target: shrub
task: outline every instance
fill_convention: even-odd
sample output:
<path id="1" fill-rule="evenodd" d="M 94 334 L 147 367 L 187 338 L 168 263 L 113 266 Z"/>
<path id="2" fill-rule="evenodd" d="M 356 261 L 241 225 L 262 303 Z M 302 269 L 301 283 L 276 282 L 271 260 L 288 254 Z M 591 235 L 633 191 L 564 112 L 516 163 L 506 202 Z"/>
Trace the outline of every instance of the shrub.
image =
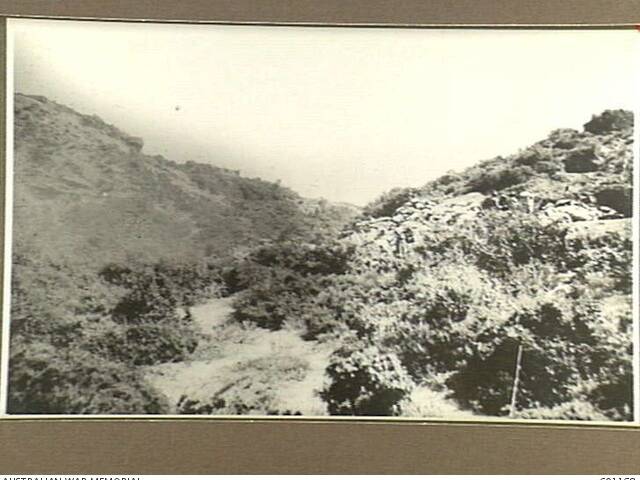
<path id="1" fill-rule="evenodd" d="M 483 193 L 487 193 L 493 191 L 499 191 L 525 182 L 529 179 L 535 176 L 535 171 L 528 165 L 516 166 L 510 165 L 500 165 L 492 168 L 488 168 L 474 178 L 470 179 L 469 184 L 472 190 Z"/>
<path id="2" fill-rule="evenodd" d="M 599 375 L 603 367 L 597 353 L 607 341 L 595 334 L 594 325 L 600 321 L 597 305 L 587 301 L 575 302 L 559 293 L 547 293 L 533 299 L 522 299 L 518 309 L 504 325 L 487 329 L 479 334 L 472 346 L 472 353 L 464 365 L 448 379 L 447 384 L 461 402 L 479 412 L 491 415 L 505 415 L 512 392 L 518 349 L 522 349 L 520 381 L 516 397 L 516 406 L 518 410 L 552 406 L 572 400 L 579 388 Z"/>
<path id="3" fill-rule="evenodd" d="M 595 238 L 576 238 L 569 242 L 567 253 L 567 265 L 580 276 L 584 282 L 585 277 L 595 274 L 599 276 L 613 279 L 613 289 L 626 294 L 631 294 L 632 286 L 632 258 L 633 248 L 631 236 L 611 232 L 605 235 Z"/>
<path id="4" fill-rule="evenodd" d="M 565 267 L 568 255 L 565 238 L 567 234 L 566 226 L 559 224 L 544 224 L 535 217 L 527 213 L 511 210 L 507 212 L 487 212 L 482 220 L 481 233 L 467 241 L 464 247 L 465 253 L 472 255 L 476 259 L 476 263 L 480 268 L 503 277 L 508 276 L 516 267 L 539 261 L 552 264 L 561 269 Z M 551 244 L 555 248 L 548 248 Z"/>
<path id="5" fill-rule="evenodd" d="M 16 414 L 22 413 L 35 414 L 150 414 L 168 413 L 168 401 L 144 382 L 140 375 L 122 363 L 110 361 L 85 351 L 73 348 L 59 349 L 42 342 L 25 342 L 21 339 L 15 338 L 12 345 L 9 374 L 8 412 Z"/>
<path id="6" fill-rule="evenodd" d="M 622 130 L 632 128 L 634 123 L 633 112 L 624 110 L 605 110 L 602 114 L 593 116 L 591 120 L 584 125 L 585 131 L 596 134 L 605 134 L 615 130 Z"/>
<path id="7" fill-rule="evenodd" d="M 156 265 L 137 271 L 111 266 L 101 272 L 102 277 L 117 285 L 124 286 L 128 290 L 111 312 L 112 321 L 120 326 L 98 335 L 89 342 L 89 347 L 92 351 L 105 353 L 111 358 L 137 365 L 150 365 L 172 361 L 182 361 L 195 350 L 198 342 L 198 335 L 190 315 L 180 316 L 177 309 L 180 298 L 185 298 L 181 291 L 187 287 L 177 281 L 182 277 L 186 277 L 184 271 L 179 275 L 172 275 L 171 271 Z"/>
<path id="8" fill-rule="evenodd" d="M 396 210 L 416 195 L 417 191 L 416 189 L 406 188 L 395 188 L 384 194 L 366 206 L 362 211 L 362 217 L 367 218 L 375 218 L 392 216 Z"/>
<path id="9" fill-rule="evenodd" d="M 488 276 L 473 266 L 451 263 L 418 272 L 407 282 L 402 294 L 404 302 L 395 306 L 400 318 L 389 327 L 384 335 L 383 344 L 396 353 L 416 383 L 429 383 L 437 374 L 454 371 L 464 364 L 471 351 L 471 345 L 480 331 L 488 326 L 503 323 L 508 312 L 503 294 L 498 290 Z"/>
<path id="10" fill-rule="evenodd" d="M 171 323 L 165 322 L 145 322 L 128 325 L 117 325 L 112 328 L 93 336 L 86 341 L 86 349 L 109 359 L 137 366 L 144 365 L 154 365 L 159 363 L 184 361 L 194 351 L 198 344 L 198 334 L 190 324 L 182 322 Z"/>
<path id="11" fill-rule="evenodd" d="M 275 269 L 270 272 L 270 276 L 261 280 L 238 295 L 234 302 L 234 319 L 240 322 L 250 322 L 260 327 L 272 330 L 279 330 L 289 320 L 295 322 L 304 312 L 306 308 L 305 298 L 312 298 L 320 292 L 320 285 L 313 279 L 305 278 L 290 272 Z"/>
<path id="12" fill-rule="evenodd" d="M 326 242 L 321 244 L 293 242 L 285 242 L 261 247 L 255 250 L 249 257 L 249 261 L 265 267 L 290 270 L 302 276 L 317 275 L 344 274 L 347 270 L 348 262 L 354 251 L 345 245 L 337 242 Z"/>
<path id="13" fill-rule="evenodd" d="M 322 398 L 327 402 L 329 414 L 334 415 L 381 416 L 397 415 L 401 413 L 401 401 L 407 397 L 413 388 L 413 383 L 397 357 L 391 353 L 384 353 L 374 345 L 360 345 L 354 346 L 344 346 L 333 353 L 326 371 L 330 381 L 321 393 Z"/>
<path id="14" fill-rule="evenodd" d="M 539 145 L 535 145 L 526 149 L 516 156 L 514 160 L 516 164 L 521 165 L 530 166 L 534 166 L 538 163 L 543 162 L 548 162 L 553 161 L 553 155 L 551 149 L 543 147 Z"/>
<path id="15" fill-rule="evenodd" d="M 633 330 L 632 313 L 628 310 L 623 317 L 613 321 L 609 318 L 602 318 L 600 322 L 594 325 L 594 335 L 597 341 L 589 362 L 594 372 L 592 376 L 595 386 L 586 393 L 587 399 L 599 408 L 609 419 L 630 421 L 634 420 L 633 411 L 633 399 L 634 395 L 633 382 L 633 344 L 632 340 Z"/>
<path id="16" fill-rule="evenodd" d="M 554 148 L 563 149 L 570 149 L 574 148 L 583 141 L 583 135 L 576 130 L 570 129 L 556 129 L 550 133 L 549 138 Z"/>
<path id="17" fill-rule="evenodd" d="M 342 275 L 347 271 L 349 258 L 352 254 L 352 249 L 338 243 L 308 244 L 285 243 L 280 245 L 269 245 L 258 248 L 225 275 L 231 290 L 242 289 L 234 303 L 234 319 L 243 322 L 252 322 L 258 326 L 272 330 L 278 330 L 286 323 L 309 327 L 307 338 L 312 338 L 319 334 L 328 332 L 329 324 L 334 323 L 326 315 L 326 304 L 336 305 L 324 293 L 334 282 L 334 278 Z"/>

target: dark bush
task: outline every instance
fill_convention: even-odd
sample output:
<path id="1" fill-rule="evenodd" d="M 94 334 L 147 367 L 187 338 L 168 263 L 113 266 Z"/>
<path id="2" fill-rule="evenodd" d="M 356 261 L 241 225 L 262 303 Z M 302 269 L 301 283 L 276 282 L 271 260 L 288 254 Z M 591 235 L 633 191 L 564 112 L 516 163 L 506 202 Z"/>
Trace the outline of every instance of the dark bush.
<path id="1" fill-rule="evenodd" d="M 535 217 L 526 213 L 511 210 L 506 212 L 486 212 L 484 220 L 484 232 L 474 238 L 467 239 L 462 249 L 476 259 L 476 264 L 482 269 L 501 276 L 508 275 L 515 267 L 525 265 L 535 261 L 540 261 L 554 265 L 561 269 L 565 267 L 568 256 L 566 241 L 567 229 L 565 225 L 559 224 L 544 224 Z M 554 248 L 550 250 L 549 246 L 553 244 Z"/>
<path id="2" fill-rule="evenodd" d="M 602 165 L 595 152 L 595 146 L 590 144 L 582 145 L 571 150 L 566 151 L 563 160 L 565 171 L 569 173 L 582 173 L 598 171 Z"/>
<path id="3" fill-rule="evenodd" d="M 515 164 L 520 165 L 528 166 L 532 167 L 541 162 L 550 162 L 554 160 L 553 154 L 550 148 L 546 148 L 536 145 L 526 149 L 515 157 L 514 160 Z"/>
<path id="4" fill-rule="evenodd" d="M 602 339 L 596 336 L 592 326 L 598 319 L 599 311 L 590 305 L 574 304 L 569 299 L 559 296 L 548 299 L 537 299 L 532 305 L 521 307 L 506 324 L 495 327 L 488 325 L 485 331 L 481 332 L 471 346 L 472 352 L 465 365 L 448 379 L 447 384 L 457 400 L 479 412 L 491 415 L 507 415 L 513 387 L 519 348 L 521 348 L 521 370 L 516 398 L 516 410 L 526 410 L 541 407 L 551 407 L 571 400 L 580 386 L 588 382 L 602 370 L 595 353 Z"/>
<path id="5" fill-rule="evenodd" d="M 622 293 L 631 294 L 632 288 L 632 263 L 633 247 L 630 235 L 622 235 L 615 232 L 611 232 L 605 235 L 595 238 L 580 238 L 572 239 L 568 244 L 567 266 L 582 279 L 587 276 L 596 274 L 602 278 L 609 278 L 613 280 L 612 287 Z"/>
<path id="6" fill-rule="evenodd" d="M 183 361 L 194 351 L 198 344 L 199 336 L 195 330 L 189 323 L 183 322 L 170 323 L 164 322 L 147 322 L 121 326 L 108 330 L 101 334 L 96 335 L 87 340 L 86 345 L 89 350 L 112 360 L 124 362 L 130 365 L 151 365 L 168 362 L 176 362 Z"/>
<path id="7" fill-rule="evenodd" d="M 605 110 L 602 114 L 593 116 L 591 120 L 584 125 L 585 131 L 596 134 L 605 134 L 617 130 L 629 129 L 633 127 L 634 121 L 633 112 L 619 109 L 620 110 Z"/>
<path id="8" fill-rule="evenodd" d="M 499 191 L 525 182 L 535 175 L 535 171 L 531 167 L 526 165 L 520 166 L 513 166 L 508 164 L 499 166 L 488 168 L 476 177 L 469 180 L 470 189 L 483 193 L 488 193 L 492 191 Z"/>
<path id="9" fill-rule="evenodd" d="M 417 191 L 416 189 L 406 188 L 395 188 L 381 196 L 366 206 L 362 211 L 362 217 L 367 218 L 375 218 L 392 216 L 396 210 L 416 195 Z"/>
<path id="10" fill-rule="evenodd" d="M 400 415 L 400 402 L 408 396 L 414 387 L 413 383 L 396 356 L 392 354 L 383 352 L 373 345 L 360 346 L 343 346 L 334 353 L 327 368 L 327 374 L 331 381 L 320 394 L 327 403 L 329 412 L 332 415 L 377 416 Z"/>
<path id="11" fill-rule="evenodd" d="M 140 375 L 122 363 L 110 361 L 85 351 L 73 348 L 60 349 L 41 342 L 24 342 L 15 337 L 11 350 L 10 371 L 7 412 L 15 414 L 153 414 L 168 413 L 168 401 L 144 382 Z"/>

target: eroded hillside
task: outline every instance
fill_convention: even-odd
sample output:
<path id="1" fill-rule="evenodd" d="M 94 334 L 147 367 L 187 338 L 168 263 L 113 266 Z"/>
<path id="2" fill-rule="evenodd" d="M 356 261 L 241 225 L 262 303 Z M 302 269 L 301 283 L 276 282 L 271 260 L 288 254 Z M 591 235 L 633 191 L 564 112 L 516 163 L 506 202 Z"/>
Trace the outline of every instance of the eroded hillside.
<path id="1" fill-rule="evenodd" d="M 194 162 L 177 164 L 160 156 L 144 155 L 142 140 L 124 133 L 95 116 L 83 115 L 43 97 L 16 94 L 15 100 L 15 193 L 14 240 L 17 252 L 36 253 L 58 261 L 96 265 L 133 259 L 150 262 L 161 259 L 194 260 L 213 255 L 223 256 L 266 239 L 303 238 L 334 231 L 355 214 L 357 209 L 303 198 L 290 190 L 271 182 L 241 177 L 238 172 Z"/>

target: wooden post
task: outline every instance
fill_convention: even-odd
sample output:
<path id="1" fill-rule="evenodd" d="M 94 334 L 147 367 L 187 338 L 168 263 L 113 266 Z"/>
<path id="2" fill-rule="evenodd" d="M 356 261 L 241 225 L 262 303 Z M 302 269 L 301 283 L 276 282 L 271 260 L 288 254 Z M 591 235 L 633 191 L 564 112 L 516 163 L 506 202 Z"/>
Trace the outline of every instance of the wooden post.
<path id="1" fill-rule="evenodd" d="M 510 406 L 509 413 L 509 417 L 513 418 L 516 412 L 517 396 L 520 378 L 521 366 L 522 355 L 523 351 L 522 345 L 520 342 L 518 345 L 516 361 L 513 384 L 512 388 Z"/>

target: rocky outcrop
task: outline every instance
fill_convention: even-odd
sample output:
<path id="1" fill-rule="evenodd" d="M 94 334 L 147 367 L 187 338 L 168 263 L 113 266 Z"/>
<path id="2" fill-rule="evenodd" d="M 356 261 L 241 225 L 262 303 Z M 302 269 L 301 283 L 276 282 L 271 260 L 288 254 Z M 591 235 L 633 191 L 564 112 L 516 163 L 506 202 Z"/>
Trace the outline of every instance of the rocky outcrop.
<path id="1" fill-rule="evenodd" d="M 632 186 L 630 182 L 630 167 L 632 163 L 632 113 L 623 111 L 607 111 L 588 122 L 583 132 L 571 129 L 559 129 L 552 132 L 549 137 L 509 157 L 499 157 L 481 163 L 459 174 L 450 173 L 420 189 L 403 189 L 386 199 L 384 214 L 376 218 L 368 217 L 357 222 L 343 235 L 361 252 L 356 256 L 364 261 L 364 267 L 373 268 L 383 258 L 401 258 L 409 254 L 431 237 L 449 234 L 456 230 L 473 234 L 474 224 L 483 224 L 483 217 L 495 210 L 530 215 L 544 225 L 559 224 L 566 227 L 571 238 L 596 237 L 609 233 L 622 233 L 627 232 L 631 215 Z"/>
<path id="2" fill-rule="evenodd" d="M 568 227 L 567 239 L 571 240 L 578 239 L 588 239 L 590 240 L 600 238 L 607 235 L 613 234 L 621 236 L 623 238 L 631 238 L 632 227 L 630 219 L 619 219 L 615 220 L 606 220 L 584 221 L 575 222 Z"/>
<path id="3" fill-rule="evenodd" d="M 564 199 L 548 203 L 541 208 L 539 215 L 544 221 L 555 221 L 578 222 L 621 218 L 620 215 L 614 210 L 605 206 L 599 206 L 588 201 L 589 197 L 586 201 L 580 201 L 572 199 Z"/>
<path id="4" fill-rule="evenodd" d="M 457 197 L 474 191 L 491 197 L 495 192 L 509 195 L 523 191 L 535 193 L 538 198 L 553 201 L 571 197 L 574 192 L 596 192 L 603 185 L 619 183 L 631 185 L 631 167 L 633 163 L 633 113 L 624 111 L 608 111 L 591 119 L 584 131 L 569 129 L 558 129 L 551 132 L 548 137 L 509 156 L 500 156 L 481 162 L 458 173 L 451 172 L 416 189 L 406 189 L 398 191 L 385 204 L 397 206 L 403 204 L 407 194 L 434 199 Z M 629 209 L 624 202 L 601 198 L 601 206 L 609 206 L 624 215 L 629 215 Z"/>

